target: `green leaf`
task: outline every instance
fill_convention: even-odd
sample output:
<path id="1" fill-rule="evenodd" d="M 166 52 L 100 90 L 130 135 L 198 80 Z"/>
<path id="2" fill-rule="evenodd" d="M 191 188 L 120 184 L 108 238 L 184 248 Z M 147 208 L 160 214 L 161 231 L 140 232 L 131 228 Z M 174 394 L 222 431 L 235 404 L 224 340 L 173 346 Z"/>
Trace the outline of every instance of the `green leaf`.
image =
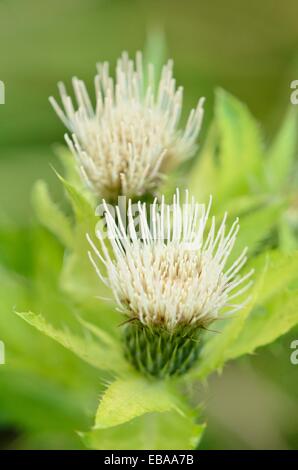
<path id="1" fill-rule="evenodd" d="M 229 345 L 235 341 L 245 325 L 246 320 L 256 300 L 257 292 L 257 288 L 255 288 L 251 299 L 247 305 L 242 310 L 240 314 L 229 320 L 227 322 L 223 329 L 218 333 L 214 333 L 212 338 L 210 334 L 204 345 L 199 360 L 198 367 L 189 373 L 196 378 L 204 379 L 212 372 L 216 370 L 221 370 L 224 364 L 228 359 L 227 352 Z"/>
<path id="2" fill-rule="evenodd" d="M 225 324 L 220 333 L 216 334 L 208 335 L 208 339 L 203 347 L 199 362 L 198 367 L 193 373 L 196 377 L 204 378 L 210 373 L 217 369 L 221 369 L 226 361 L 236 357 L 236 345 L 233 351 L 234 345 L 238 344 L 238 351 L 242 351 L 241 354 L 252 351 L 251 341 L 242 341 L 240 347 L 240 336 L 245 340 L 246 334 L 248 338 L 254 335 L 254 330 L 251 335 L 249 332 L 251 323 L 250 316 L 255 314 L 253 309 L 261 307 L 271 302 L 276 295 L 281 295 L 285 290 L 294 280 L 298 278 L 298 252 L 291 256 L 287 256 L 277 252 L 270 255 L 266 254 L 260 256 L 251 266 L 255 268 L 256 276 L 255 283 L 250 300 L 240 313 L 225 321 Z M 277 337 L 286 331 L 285 325 L 294 325 L 292 313 L 290 311 L 291 321 L 289 321 L 287 314 L 272 331 L 257 337 L 259 347 L 263 340 L 265 345 L 268 337 Z M 263 315 L 264 325 L 266 329 L 267 317 Z M 270 323 L 270 327 L 274 327 L 274 323 Z"/>
<path id="3" fill-rule="evenodd" d="M 286 183 L 288 178 L 290 177 L 290 172 L 296 156 L 297 146 L 297 113 L 293 106 L 291 106 L 288 112 L 285 120 L 267 155 L 265 166 L 266 177 L 268 186 L 270 190 L 275 191 L 281 190 Z"/>
<path id="4" fill-rule="evenodd" d="M 248 318 L 245 327 L 235 341 L 229 348 L 227 352 L 229 359 L 235 358 L 245 354 L 251 353 L 257 348 L 269 344 L 275 340 L 280 336 L 285 334 L 298 323 L 298 291 L 291 291 L 287 292 L 282 292 L 275 296 L 272 301 L 262 307 L 254 309 Z"/>
<path id="5" fill-rule="evenodd" d="M 118 347 L 117 342 L 114 338 L 110 336 L 107 332 L 95 325 L 86 321 L 79 317 L 78 320 L 82 325 L 84 327 L 100 340 L 100 341 L 109 346 L 116 347 Z"/>
<path id="6" fill-rule="evenodd" d="M 271 253 L 265 253 L 261 255 L 252 262 L 250 263 L 250 267 L 253 267 L 261 282 L 261 288 L 258 295 L 257 302 L 260 306 L 261 305 L 269 301 L 277 294 L 281 293 L 291 285 L 298 277 L 298 252 L 291 253 L 290 255 L 282 253 L 278 251 L 275 251 Z"/>
<path id="7" fill-rule="evenodd" d="M 86 238 L 87 233 L 95 242 L 96 238 L 95 235 L 96 225 L 101 223 L 100 218 L 95 214 L 96 209 L 94 200 L 92 203 L 85 195 L 84 192 L 80 190 L 76 187 L 57 174 L 58 177 L 63 184 L 72 205 L 75 216 L 74 239 L 73 248 L 65 257 L 64 264 L 60 280 L 61 287 L 70 295 L 79 302 L 89 302 L 97 296 L 105 297 L 109 294 L 106 287 L 98 277 L 93 266 L 92 266 L 88 257 L 88 253 L 90 246 Z M 104 267 L 100 264 L 100 260 L 98 260 L 99 269 Z"/>
<path id="8" fill-rule="evenodd" d="M 258 249 L 261 242 L 265 240 L 274 226 L 276 226 L 284 208 L 284 204 L 281 202 L 275 202 L 267 205 L 245 215 L 240 218 L 240 228 L 233 251 L 229 260 L 231 262 L 237 258 L 245 247 L 248 247 L 248 256 L 252 255 Z"/>
<path id="9" fill-rule="evenodd" d="M 66 145 L 57 144 L 54 148 L 55 152 L 61 163 L 63 167 L 63 173 L 66 180 L 76 188 L 80 191 L 84 191 L 84 184 L 82 180 L 81 176 L 78 170 L 77 162 L 72 153 Z"/>
<path id="10" fill-rule="evenodd" d="M 82 435 L 83 440 L 87 447 L 102 449 L 149 449 L 191 449 L 197 446 L 204 429 L 204 425 L 196 423 L 193 412 L 183 398 L 178 396 L 172 385 L 168 382 L 162 381 L 151 381 L 136 374 L 130 375 L 123 379 L 119 379 L 112 383 L 103 395 L 97 411 L 94 428 L 88 433 Z"/>
<path id="11" fill-rule="evenodd" d="M 99 341 L 95 342 L 89 337 L 84 338 L 76 335 L 70 332 L 65 332 L 57 329 L 47 323 L 41 315 L 37 315 L 31 312 L 16 312 L 17 315 L 39 331 L 45 334 L 89 364 L 99 369 L 118 373 L 120 374 L 126 371 L 128 367 L 122 356 L 120 349 L 114 347 L 110 347 L 106 344 L 101 344 Z"/>
<path id="12" fill-rule="evenodd" d="M 98 449 L 121 449 L 125 450 L 129 449 L 148 450 L 176 450 L 180 449 L 187 450 L 191 450 L 197 448 L 205 428 L 205 426 L 196 423 L 174 412 L 168 412 L 160 414 L 148 414 L 141 417 L 137 418 L 126 424 L 103 430 L 98 430 L 85 435 L 84 442 L 87 447 Z M 152 430 L 149 434 L 148 430 Z"/>
<path id="13" fill-rule="evenodd" d="M 246 106 L 237 99 L 221 89 L 217 91 L 215 112 L 220 138 L 220 152 L 219 161 L 221 172 L 221 178 L 220 189 L 224 194 L 235 195 L 245 192 L 255 184 L 256 175 L 260 171 L 263 153 L 262 140 L 259 127 Z"/>
<path id="14" fill-rule="evenodd" d="M 79 190 L 72 184 L 63 178 L 59 173 L 54 170 L 58 178 L 62 183 L 66 191 L 72 205 L 76 218 L 77 223 L 84 223 L 84 224 L 88 221 L 95 221 L 95 205 L 93 206 L 91 202 L 88 200 L 83 192 Z"/>
<path id="15" fill-rule="evenodd" d="M 126 423 L 114 427 L 94 430 L 80 435 L 86 447 L 93 449 L 113 450 L 192 450 L 197 448 L 202 437 L 205 428 L 205 424 L 198 424 L 194 418 L 186 417 L 174 411 L 159 413 L 149 413 L 134 419 Z"/>
<path id="16" fill-rule="evenodd" d="M 210 195 L 210 194 L 215 195 L 217 190 L 217 182 L 220 177 L 220 173 L 215 158 L 218 142 L 218 131 L 215 120 L 211 125 L 204 145 L 200 153 L 197 161 L 194 165 L 190 172 L 189 187 L 190 192 L 196 197 L 198 201 L 207 201 Z"/>
<path id="17" fill-rule="evenodd" d="M 266 208 L 269 204 L 270 199 L 267 194 L 247 194 L 232 198 L 225 202 L 224 206 L 220 208 L 220 212 L 218 212 L 214 215 L 222 217 L 225 212 L 227 212 L 229 219 L 234 221 L 236 217 L 240 217 L 240 223 L 243 218 L 252 214 L 261 209 Z M 270 202 L 272 205 L 277 203 Z"/>
<path id="18" fill-rule="evenodd" d="M 115 426 L 122 424 L 146 413 L 171 411 L 172 409 L 179 410 L 177 400 L 164 382 L 153 381 L 151 382 L 141 377 L 136 377 L 128 378 L 124 380 L 120 379 L 116 381 L 107 389 L 100 402 L 96 415 L 95 424 L 95 428 L 103 428 Z"/>
<path id="19" fill-rule="evenodd" d="M 69 248 L 72 247 L 74 239 L 73 229 L 69 220 L 65 215 L 51 199 L 46 183 L 42 180 L 38 180 L 33 188 L 32 199 L 33 205 L 40 223 L 53 233 L 60 241 L 65 246 Z"/>
<path id="20" fill-rule="evenodd" d="M 211 192 L 214 197 L 214 208 L 222 207 L 228 199 L 248 193 L 259 188 L 262 165 L 263 149 L 261 134 L 257 124 L 245 105 L 236 98 L 222 90 L 218 90 L 216 96 L 214 121 L 198 161 L 191 172 L 190 191 L 201 200 L 205 200 Z"/>
<path id="21" fill-rule="evenodd" d="M 96 296 L 100 296 L 105 297 L 107 294 L 107 288 L 97 276 L 88 258 L 87 253 L 90 248 L 82 239 L 82 247 L 79 247 L 78 252 L 82 254 L 72 253 L 66 254 L 63 267 L 60 278 L 60 286 L 68 295 L 80 303 L 96 304 L 100 310 L 100 306 L 104 303 L 97 299 Z"/>
<path id="22" fill-rule="evenodd" d="M 290 253 L 298 249 L 298 241 L 297 237 L 295 233 L 294 227 L 291 226 L 291 222 L 288 219 L 286 214 L 283 214 L 283 215 L 278 226 L 279 248 L 285 253 Z"/>

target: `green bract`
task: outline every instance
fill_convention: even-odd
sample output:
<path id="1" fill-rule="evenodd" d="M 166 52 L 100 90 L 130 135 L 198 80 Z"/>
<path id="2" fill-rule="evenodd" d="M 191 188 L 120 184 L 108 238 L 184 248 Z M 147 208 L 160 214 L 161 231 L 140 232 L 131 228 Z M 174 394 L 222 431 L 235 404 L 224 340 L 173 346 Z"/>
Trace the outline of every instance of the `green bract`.
<path id="1" fill-rule="evenodd" d="M 184 374 L 194 365 L 199 355 L 199 330 L 187 327 L 180 327 L 172 332 L 160 327 L 148 327 L 135 320 L 124 325 L 123 339 L 125 355 L 129 362 L 139 371 L 148 377 L 152 376 L 160 379 Z"/>

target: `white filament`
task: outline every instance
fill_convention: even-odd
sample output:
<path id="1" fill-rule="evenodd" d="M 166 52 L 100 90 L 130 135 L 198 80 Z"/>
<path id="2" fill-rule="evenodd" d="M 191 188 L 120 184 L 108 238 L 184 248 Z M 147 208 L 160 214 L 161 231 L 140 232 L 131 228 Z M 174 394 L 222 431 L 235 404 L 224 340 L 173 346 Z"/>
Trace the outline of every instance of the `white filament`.
<path id="1" fill-rule="evenodd" d="M 114 200 L 120 194 L 131 196 L 139 196 L 151 191 L 156 187 L 167 170 L 193 155 L 196 149 L 196 142 L 203 116 L 203 98 L 199 101 L 196 109 L 191 111 L 184 131 L 178 130 L 183 99 L 181 86 L 177 90 L 172 68 L 172 60 L 164 65 L 158 85 L 155 90 L 153 79 L 153 65 L 148 66 L 148 76 L 145 81 L 141 52 L 138 52 L 135 61 L 130 60 L 127 53 L 123 53 L 117 63 L 115 81 L 109 76 L 109 63 L 99 64 L 95 82 L 96 105 L 93 107 L 84 82 L 74 77 L 72 82 L 76 101 L 75 106 L 63 83 L 58 83 L 62 103 L 61 108 L 53 97 L 49 98 L 58 116 L 71 133 L 71 137 L 66 135 L 66 142 L 77 160 L 82 177 L 99 196 Z"/>
<path id="2" fill-rule="evenodd" d="M 105 204 L 105 216 L 109 243 L 112 247 L 113 257 L 109 254 L 102 231 L 97 232 L 101 247 L 101 253 L 96 247 L 89 236 L 87 236 L 95 255 L 101 263 L 97 262 L 90 251 L 89 256 L 101 280 L 111 288 L 120 311 L 132 318 L 137 318 L 146 325 L 158 324 L 172 329 L 181 324 L 205 326 L 217 318 L 223 310 L 227 313 L 232 313 L 242 308 L 243 303 L 236 304 L 229 302 L 245 292 L 252 283 L 248 281 L 252 271 L 241 277 L 239 273 L 247 259 L 246 248 L 234 263 L 225 272 L 225 266 L 235 243 L 239 227 L 238 218 L 227 233 L 226 226 L 226 214 L 216 234 L 214 217 L 212 218 L 209 233 L 205 233 L 211 206 L 211 198 L 207 207 L 197 203 L 185 191 L 185 201 L 181 205 L 178 189 L 170 206 L 165 203 L 163 197 L 159 208 L 156 202 L 151 206 L 150 217 L 145 204 L 138 203 L 138 217 L 133 215 L 131 200 L 128 206 L 127 217 L 128 221 L 126 230 L 118 207 L 118 217 L 116 221 Z M 97 264 L 105 267 L 106 278 L 101 272 Z"/>

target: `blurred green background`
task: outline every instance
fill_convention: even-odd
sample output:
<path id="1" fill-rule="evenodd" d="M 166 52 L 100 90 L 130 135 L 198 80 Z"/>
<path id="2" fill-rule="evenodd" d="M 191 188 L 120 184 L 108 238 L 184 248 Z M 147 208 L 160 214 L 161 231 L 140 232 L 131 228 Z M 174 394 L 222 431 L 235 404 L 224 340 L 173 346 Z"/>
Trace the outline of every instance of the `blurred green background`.
<path id="1" fill-rule="evenodd" d="M 57 81 L 62 80 L 69 84 L 72 75 L 77 75 L 91 86 L 97 61 L 109 60 L 113 64 L 123 49 L 132 53 L 143 48 L 149 31 L 155 29 L 164 31 L 168 48 L 167 55 L 175 60 L 175 74 L 178 84 L 184 85 L 185 109 L 189 109 L 201 95 L 206 97 L 206 114 L 202 135 L 203 140 L 213 112 L 214 89 L 219 86 L 227 90 L 245 102 L 259 121 L 269 140 L 280 124 L 289 105 L 291 80 L 298 79 L 298 5 L 296 0 L 277 2 L 270 0 L 243 2 L 232 0 L 223 1 L 167 0 L 0 0 L 0 78 L 6 86 L 6 104 L 0 106 L 0 263 L 14 272 L 23 279 L 30 279 L 34 247 L 30 227 L 34 226 L 30 195 L 34 180 L 43 178 L 49 181 L 53 192 L 59 195 L 59 186 L 49 164 L 57 165 L 53 144 L 63 142 L 64 129 L 48 103 L 48 95 L 57 95 Z M 226 368 L 223 375 L 212 380 L 208 388 L 200 387 L 198 392 L 207 406 L 206 414 L 209 425 L 203 441 L 203 448 L 298 448 L 297 410 L 298 368 L 290 364 L 290 341 L 295 338 L 295 331 L 251 358 L 245 358 Z M 41 437 L 36 423 L 42 422 L 44 418 L 33 398 L 30 413 L 40 413 L 28 442 L 21 439 L 25 419 L 18 418 L 23 413 L 12 413 L 19 394 L 11 397 L 11 405 L 4 396 L 5 366 L 0 366 L 2 394 L 0 389 L 0 447 L 75 447 L 79 445 L 76 440 L 67 441 L 67 432 L 53 440 L 52 434 Z M 80 380 L 80 367 L 74 360 L 73 379 L 62 386 L 69 387 Z M 16 390 L 28 386 L 28 380 L 21 373 L 14 376 Z M 68 413 L 74 423 L 81 422 L 79 416 L 72 416 L 71 403 Z M 93 372 L 84 370 L 87 390 L 88 380 Z M 9 309 L 9 302 L 0 306 Z M 2 283 L 0 290 L 7 287 Z"/>

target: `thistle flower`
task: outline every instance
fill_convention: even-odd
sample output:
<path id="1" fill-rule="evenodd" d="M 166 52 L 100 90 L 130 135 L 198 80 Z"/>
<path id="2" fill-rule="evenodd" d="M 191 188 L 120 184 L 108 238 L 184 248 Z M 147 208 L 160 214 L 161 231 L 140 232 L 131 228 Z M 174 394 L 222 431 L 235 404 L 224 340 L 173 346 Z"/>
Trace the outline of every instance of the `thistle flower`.
<path id="1" fill-rule="evenodd" d="M 73 136 L 66 135 L 67 144 L 77 160 L 82 177 L 98 196 L 115 201 L 119 195 L 137 197 L 153 192 L 160 182 L 166 171 L 193 155 L 196 149 L 196 140 L 200 129 L 203 113 L 202 98 L 196 108 L 191 111 L 184 131 L 178 129 L 183 99 L 181 86 L 177 90 L 172 68 L 174 64 L 170 60 L 163 68 L 158 86 L 156 91 L 154 85 L 154 67 L 150 63 L 145 79 L 141 53 L 137 53 L 135 62 L 129 59 L 127 53 L 123 53 L 117 64 L 115 81 L 109 76 L 109 64 L 106 62 L 97 66 L 98 73 L 95 77 L 96 104 L 94 109 L 83 81 L 73 77 L 73 87 L 77 103 L 75 107 L 62 82 L 59 84 L 62 106 L 61 108 L 52 96 L 50 101 L 58 115 Z"/>
<path id="2" fill-rule="evenodd" d="M 105 203 L 105 217 L 109 242 L 114 256 L 110 256 L 102 231 L 98 231 L 97 235 L 101 243 L 101 253 L 96 247 L 88 235 L 88 239 L 94 252 L 106 268 L 106 278 L 100 271 L 92 253 L 88 255 L 102 281 L 111 288 L 119 309 L 129 321 L 125 325 L 125 344 L 127 357 L 139 369 L 151 375 L 165 376 L 185 372 L 199 355 L 198 337 L 201 330 L 223 315 L 228 315 L 240 309 L 244 305 L 233 301 L 248 289 L 251 283 L 248 279 L 252 271 L 240 278 L 239 273 L 247 259 L 246 250 L 225 270 L 228 259 L 235 243 L 239 227 L 238 218 L 232 225 L 229 231 L 226 230 L 226 213 L 217 232 L 215 228 L 215 218 L 212 217 L 208 234 L 205 234 L 211 206 L 211 198 L 207 207 L 197 203 L 185 191 L 185 203 L 181 205 L 178 189 L 173 198 L 172 206 L 167 205 L 162 197 L 159 211 L 156 199 L 151 207 L 150 218 L 145 203 L 138 203 L 138 217 L 134 216 L 131 200 L 129 202 L 127 216 L 127 231 L 120 210 L 116 207 L 118 224 Z M 139 223 L 140 235 L 137 234 L 136 223 Z"/>

